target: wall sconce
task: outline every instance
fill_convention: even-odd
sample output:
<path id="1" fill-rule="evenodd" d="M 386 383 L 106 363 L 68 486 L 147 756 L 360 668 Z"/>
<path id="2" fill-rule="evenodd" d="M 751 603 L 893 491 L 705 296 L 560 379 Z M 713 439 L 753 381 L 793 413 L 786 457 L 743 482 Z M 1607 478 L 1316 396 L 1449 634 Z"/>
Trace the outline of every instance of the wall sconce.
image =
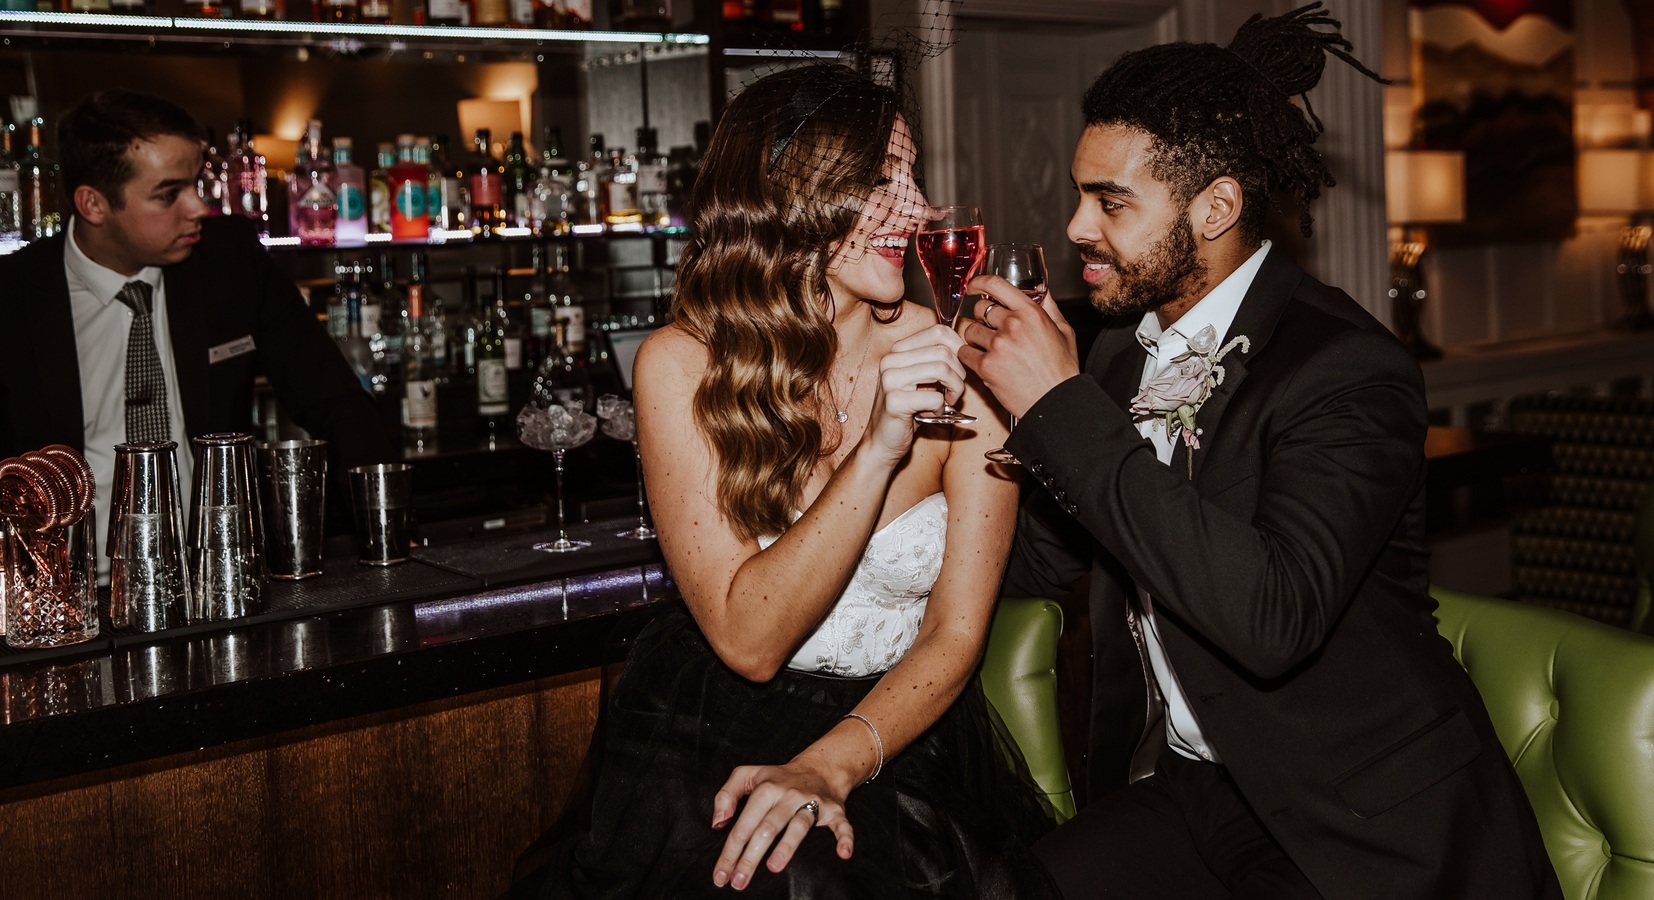
<path id="1" fill-rule="evenodd" d="M 1397 238 L 1392 245 L 1390 259 L 1392 284 L 1388 293 L 1392 301 L 1392 325 L 1400 341 L 1419 359 L 1437 359 L 1442 351 L 1424 339 L 1419 316 L 1428 297 L 1421 261 L 1427 246 L 1424 225 L 1464 221 L 1464 155 L 1455 151 L 1386 151 L 1386 198 L 1389 223 L 1397 228 Z"/>
<path id="2" fill-rule="evenodd" d="M 1616 267 L 1623 311 L 1616 327 L 1638 330 L 1654 327 L 1654 316 L 1647 305 L 1648 279 L 1651 271 L 1649 247 L 1654 228 L 1642 220 L 1644 213 L 1654 209 L 1654 151 L 1643 149 L 1591 149 L 1580 151 L 1578 159 L 1579 196 L 1581 213 L 1631 217 L 1629 223 L 1622 229 Z"/>

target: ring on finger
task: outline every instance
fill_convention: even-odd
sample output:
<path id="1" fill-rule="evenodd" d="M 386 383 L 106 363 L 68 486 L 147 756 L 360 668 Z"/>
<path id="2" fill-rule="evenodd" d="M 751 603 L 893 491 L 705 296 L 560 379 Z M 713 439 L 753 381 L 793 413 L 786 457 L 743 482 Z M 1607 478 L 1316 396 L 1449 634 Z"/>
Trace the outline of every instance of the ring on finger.
<path id="1" fill-rule="evenodd" d="M 819 803 L 817 799 L 810 799 L 799 807 L 795 812 L 795 815 L 802 812 L 808 812 L 812 820 L 812 825 L 817 821 L 819 813 Z"/>
<path id="2" fill-rule="evenodd" d="M 978 318 L 983 324 L 992 327 L 987 318 L 989 313 L 998 306 L 997 301 L 990 301 L 983 309 L 980 316 Z"/>

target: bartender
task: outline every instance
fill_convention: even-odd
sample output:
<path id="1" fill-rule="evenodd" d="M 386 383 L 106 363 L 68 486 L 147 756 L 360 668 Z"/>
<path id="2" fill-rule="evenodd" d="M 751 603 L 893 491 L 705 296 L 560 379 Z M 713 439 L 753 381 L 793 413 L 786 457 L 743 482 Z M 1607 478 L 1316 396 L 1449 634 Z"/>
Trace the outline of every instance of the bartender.
<path id="1" fill-rule="evenodd" d="M 58 130 L 61 183 L 74 212 L 68 228 L 0 261 L 0 458 L 61 442 L 83 451 L 94 472 L 100 547 L 109 510 L 116 445 L 128 441 L 169 440 L 189 449 L 191 436 L 217 432 L 251 432 L 255 376 L 266 377 L 284 411 L 311 435 L 329 441 L 332 470 L 394 459 L 373 403 L 295 286 L 261 246 L 253 221 L 239 216 L 210 216 L 194 185 L 203 164 L 204 130 L 184 109 L 152 95 L 115 89 L 90 96 L 64 115 Z M 176 454 L 181 484 L 187 492 L 194 463 L 190 451 Z"/>

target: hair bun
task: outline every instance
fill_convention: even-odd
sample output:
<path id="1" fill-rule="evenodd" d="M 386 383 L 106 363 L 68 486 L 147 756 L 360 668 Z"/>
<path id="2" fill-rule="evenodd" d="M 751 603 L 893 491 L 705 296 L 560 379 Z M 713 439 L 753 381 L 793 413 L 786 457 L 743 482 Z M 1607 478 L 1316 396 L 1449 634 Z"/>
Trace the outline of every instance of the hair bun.
<path id="1" fill-rule="evenodd" d="M 1318 0 L 1280 16 L 1268 18 L 1256 13 L 1238 29 L 1227 49 L 1248 64 L 1288 97 L 1304 94 L 1316 86 L 1322 77 L 1328 53 L 1336 55 L 1370 77 L 1384 81 L 1348 54 L 1354 45 L 1339 33 L 1340 23 L 1322 8 L 1322 3 Z M 1313 26 L 1328 25 L 1333 31 L 1316 31 Z"/>

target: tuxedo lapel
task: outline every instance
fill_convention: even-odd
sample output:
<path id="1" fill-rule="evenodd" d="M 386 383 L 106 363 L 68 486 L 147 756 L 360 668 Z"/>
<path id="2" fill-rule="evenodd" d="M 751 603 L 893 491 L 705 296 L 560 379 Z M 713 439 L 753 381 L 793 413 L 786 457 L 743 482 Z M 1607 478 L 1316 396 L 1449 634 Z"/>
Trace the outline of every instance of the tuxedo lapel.
<path id="1" fill-rule="evenodd" d="M 1228 405 L 1247 377 L 1249 361 L 1256 359 L 1270 340 L 1280 316 L 1290 298 L 1304 277 L 1304 273 L 1277 247 L 1272 247 L 1249 288 L 1229 329 L 1220 342 L 1219 349 L 1238 336 L 1247 336 L 1250 347 L 1244 354 L 1238 344 L 1219 363 L 1225 371 L 1223 383 L 1216 387 L 1197 413 L 1197 425 L 1201 432 L 1202 449 L 1194 453 L 1191 466 L 1190 449 L 1180 439 L 1175 445 L 1170 465 L 1175 470 L 1191 472 L 1191 477 L 1197 479 L 1210 453 L 1206 451 L 1217 434 Z"/>
<path id="2" fill-rule="evenodd" d="M 172 342 L 174 362 L 187 433 L 192 436 L 208 432 L 208 407 L 210 307 L 200 282 L 199 261 L 193 259 L 163 270 L 168 318 L 168 331 Z"/>
<path id="3" fill-rule="evenodd" d="M 1087 360 L 1086 371 L 1095 377 L 1106 393 L 1124 410 L 1129 411 L 1131 401 L 1139 389 L 1147 352 L 1136 339 L 1136 323 L 1122 318 L 1105 330 L 1095 343 Z"/>
<path id="4" fill-rule="evenodd" d="M 73 436 L 72 445 L 83 450 L 84 438 L 84 412 L 73 313 L 63 256 L 65 236 L 53 238 L 52 249 L 34 256 L 38 269 L 28 280 L 45 288 L 40 295 L 21 298 L 10 306 L 18 311 L 18 318 L 28 339 L 22 344 L 34 357 L 33 371 L 38 375 L 41 427 L 33 430 L 43 434 Z"/>

